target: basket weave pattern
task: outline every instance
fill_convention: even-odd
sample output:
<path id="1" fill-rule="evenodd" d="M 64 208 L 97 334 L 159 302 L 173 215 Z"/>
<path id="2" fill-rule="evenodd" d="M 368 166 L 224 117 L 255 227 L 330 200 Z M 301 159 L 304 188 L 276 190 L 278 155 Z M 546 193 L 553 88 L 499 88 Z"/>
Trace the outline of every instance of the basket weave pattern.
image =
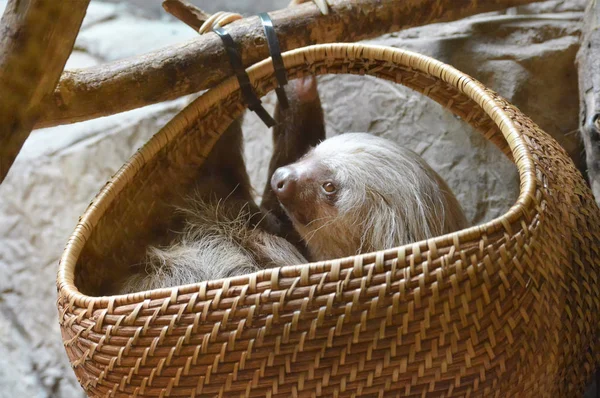
<path id="1" fill-rule="evenodd" d="M 514 161 L 520 172 L 521 191 L 517 202 L 506 214 L 485 224 L 418 243 L 374 253 L 306 265 L 272 269 L 244 276 L 122 296 L 98 296 L 103 288 L 132 265 L 143 260 L 144 246 L 165 241 L 170 200 L 184 193 L 224 128 L 244 110 L 236 79 L 231 78 L 193 102 L 148 142 L 105 186 L 82 217 L 65 250 L 57 279 L 59 319 L 66 349 L 80 383 L 90 396 L 386 396 L 577 396 L 598 362 L 600 318 L 600 213 L 585 182 L 563 149 L 516 108 L 466 75 L 431 58 L 396 49 L 361 45 L 336 44 L 307 47 L 283 55 L 291 79 L 306 74 L 342 73 L 365 74 L 400 83 L 434 99 L 480 131 Z M 275 88 L 272 65 L 266 60 L 248 69 L 256 91 L 261 95 Z"/>

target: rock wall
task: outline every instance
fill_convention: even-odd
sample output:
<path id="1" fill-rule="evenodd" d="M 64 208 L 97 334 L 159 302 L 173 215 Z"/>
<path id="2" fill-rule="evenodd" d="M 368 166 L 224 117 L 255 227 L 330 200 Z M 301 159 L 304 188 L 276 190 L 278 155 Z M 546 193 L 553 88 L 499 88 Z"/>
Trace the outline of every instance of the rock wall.
<path id="1" fill-rule="evenodd" d="M 190 99 L 189 97 L 87 122 L 36 131 L 32 134 L 0 189 L 0 330 L 0 397 L 76 397 L 84 395 L 70 368 L 62 345 L 57 321 L 55 280 L 58 258 L 79 216 L 103 184 L 136 150 Z M 369 42 L 405 48 L 433 56 L 470 74 L 512 101 L 544 129 L 556 137 L 572 155 L 578 165 L 582 165 L 582 148 L 576 132 L 578 116 L 577 79 L 574 59 L 577 49 L 583 0 L 545 2 L 504 12 L 481 15 L 452 23 L 429 25 L 385 36 Z M 392 138 L 423 155 L 453 188 L 471 221 L 477 223 L 494 218 L 508 209 L 517 197 L 519 185 L 516 170 L 498 151 L 462 122 L 431 101 L 403 87 L 368 77 L 344 76 L 323 76 L 319 80 L 329 136 L 348 131 L 365 131 Z M 192 38 L 196 34 L 181 23 L 159 14 L 159 2 L 132 1 L 135 7 L 93 1 L 67 67 L 83 67 L 138 54 Z M 252 113 L 245 117 L 246 157 L 255 188 L 262 189 L 271 148 L 270 133 Z M 231 10 L 243 5 L 245 14 L 284 7 L 288 0 L 270 0 L 254 3 L 231 0 L 224 6 Z M 215 11 L 215 3 L 205 0 L 203 5 L 207 11 Z M 274 97 L 270 94 L 265 101 L 272 108 Z M 7 0 L 0 0 L 1 12 Z"/>

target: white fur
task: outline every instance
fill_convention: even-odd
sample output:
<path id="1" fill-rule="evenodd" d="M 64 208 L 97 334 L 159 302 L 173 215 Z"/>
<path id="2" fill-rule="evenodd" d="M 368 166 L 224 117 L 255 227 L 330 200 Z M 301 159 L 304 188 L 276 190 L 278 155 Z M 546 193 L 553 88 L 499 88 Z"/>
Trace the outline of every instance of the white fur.
<path id="1" fill-rule="evenodd" d="M 312 260 L 320 260 L 391 248 L 458 230 L 467 227 L 467 221 L 456 199 L 444 181 L 415 153 L 389 140 L 365 133 L 346 133 L 323 141 L 302 160 L 326 165 L 333 174 L 333 180 L 339 190 L 335 204 L 336 212 L 322 211 L 322 217 L 307 225 L 294 224 L 307 243 Z"/>
<path id="2" fill-rule="evenodd" d="M 266 268 L 277 266 L 299 264 L 307 262 L 293 245 L 284 239 L 270 234 L 249 224 L 251 216 L 247 206 L 243 206 L 238 214 L 231 215 L 227 208 L 227 199 L 223 203 L 213 204 L 196 198 L 187 209 L 182 209 L 186 218 L 186 228 L 174 243 L 164 248 L 148 247 L 145 272 L 134 274 L 123 283 L 120 292 L 125 293 L 189 284 L 207 280 L 211 280 L 250 273 Z"/>

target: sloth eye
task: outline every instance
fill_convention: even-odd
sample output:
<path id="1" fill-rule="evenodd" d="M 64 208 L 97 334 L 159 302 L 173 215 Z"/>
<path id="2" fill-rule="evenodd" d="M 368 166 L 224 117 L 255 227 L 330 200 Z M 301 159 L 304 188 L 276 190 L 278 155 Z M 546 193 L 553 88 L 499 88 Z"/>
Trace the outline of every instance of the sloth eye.
<path id="1" fill-rule="evenodd" d="M 322 186 L 323 190 L 327 193 L 330 194 L 335 192 L 336 190 L 336 188 L 334 184 L 330 182 L 325 182 Z"/>

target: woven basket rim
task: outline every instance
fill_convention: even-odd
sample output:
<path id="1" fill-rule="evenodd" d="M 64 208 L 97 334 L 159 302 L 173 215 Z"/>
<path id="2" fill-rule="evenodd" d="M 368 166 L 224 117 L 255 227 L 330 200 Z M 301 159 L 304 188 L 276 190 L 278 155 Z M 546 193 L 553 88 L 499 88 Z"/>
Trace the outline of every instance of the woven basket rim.
<path id="1" fill-rule="evenodd" d="M 328 269 L 334 261 L 352 262 L 358 257 L 368 260 L 378 256 L 385 256 L 398 251 L 398 247 L 339 259 L 266 269 L 255 273 L 222 279 L 129 294 L 109 296 L 89 296 L 80 292 L 74 284 L 77 261 L 92 232 L 107 209 L 126 185 L 135 178 L 137 172 L 163 148 L 208 112 L 213 106 L 239 89 L 239 85 L 235 76 L 231 76 L 199 97 L 176 115 L 127 161 L 103 187 L 83 214 L 68 241 L 59 262 L 57 285 L 60 295 L 72 304 L 82 307 L 95 308 L 108 308 L 125 303 L 137 303 L 147 299 L 177 297 L 178 292 L 218 287 L 223 284 L 230 285 L 253 284 L 257 279 L 266 280 L 276 278 L 279 272 L 298 273 L 307 267 Z M 520 192 L 516 201 L 507 212 L 487 222 L 448 234 L 402 246 L 407 247 L 441 245 L 451 242 L 456 246 L 478 240 L 483 236 L 503 229 L 510 232 L 510 224 L 518 219 L 533 206 L 535 190 L 534 162 L 521 133 L 505 111 L 484 89 L 481 83 L 451 66 L 419 53 L 387 46 L 360 44 L 335 43 L 315 45 L 296 49 L 281 54 L 287 70 L 311 62 L 332 57 L 355 59 L 367 58 L 409 67 L 437 78 L 455 87 L 480 106 L 500 130 L 508 145 L 519 173 Z M 274 75 L 272 60 L 268 58 L 249 67 L 247 71 L 252 84 Z"/>

